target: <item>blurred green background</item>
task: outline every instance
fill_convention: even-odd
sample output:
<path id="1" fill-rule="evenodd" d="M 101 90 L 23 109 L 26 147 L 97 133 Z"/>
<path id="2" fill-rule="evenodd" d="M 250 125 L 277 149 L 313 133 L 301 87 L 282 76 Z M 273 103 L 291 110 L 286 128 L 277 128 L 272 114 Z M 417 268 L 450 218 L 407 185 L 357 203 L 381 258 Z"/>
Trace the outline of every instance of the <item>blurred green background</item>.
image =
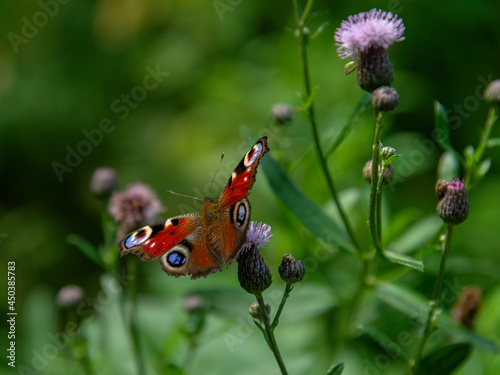
<path id="1" fill-rule="evenodd" d="M 24 0 L 0 4 L 0 171 L 3 179 L 0 202 L 0 266 L 4 272 L 8 260 L 16 260 L 17 320 L 17 365 L 28 364 L 50 341 L 47 334 L 61 331 L 61 315 L 55 304 L 56 292 L 66 284 L 80 284 L 89 298 L 96 298 L 103 285 L 102 270 L 66 241 L 67 234 L 76 233 L 96 245 L 102 242 L 100 203 L 89 191 L 89 179 L 96 168 L 107 165 L 116 169 L 122 187 L 139 180 L 153 187 L 167 208 L 166 217 L 198 209 L 191 200 L 167 194 L 167 189 L 204 198 L 222 152 L 226 154 L 217 181 L 224 181 L 251 144 L 242 130 L 248 126 L 259 136 L 269 135 L 271 153 L 289 171 L 291 178 L 316 202 L 333 210 L 312 146 L 312 134 L 307 120 L 299 113 L 287 128 L 275 128 L 270 122 L 270 109 L 277 101 L 300 105 L 297 93 L 303 89 L 297 43 L 293 35 L 293 14 L 291 2 L 125 0 L 38 2 Z M 326 21 L 330 22 L 309 49 L 312 84 L 321 86 L 317 99 L 318 124 L 325 144 L 335 136 L 363 94 L 352 75 L 346 77 L 332 35 L 346 16 L 376 7 L 398 13 L 404 19 L 406 40 L 388 50 L 396 73 L 393 85 L 401 94 L 400 108 L 391 116 L 382 141 L 404 155 L 395 164 L 397 176 L 404 177 L 385 194 L 386 213 L 394 225 L 399 217 L 421 218 L 435 213 L 436 166 L 442 151 L 432 139 L 434 100 L 439 100 L 453 115 L 452 143 L 459 151 L 469 144 L 476 145 L 489 107 L 482 99 L 485 83 L 500 77 L 499 1 L 387 1 L 315 1 L 314 9 L 321 12 L 307 25 L 313 30 Z M 203 280 L 175 279 L 163 273 L 157 263 L 141 263 L 137 258 L 139 313 L 153 374 L 166 363 L 182 365 L 188 347 L 178 328 L 187 322 L 181 305 L 185 294 L 204 293 L 212 310 L 199 348 L 190 359 L 187 373 L 270 373 L 278 369 L 260 334 L 248 322 L 247 309 L 252 300 L 236 282 L 236 264 Z M 353 292 L 358 266 L 351 257 L 335 253 L 324 261 L 310 265 L 312 273 L 292 295 L 276 334 L 291 373 L 323 373 L 333 362 L 346 362 L 345 374 L 358 374 L 382 350 L 363 337 L 338 350 L 330 324 L 337 302 Z M 492 169 L 483 182 L 470 194 L 470 216 L 455 232 L 447 277 L 461 285 L 480 285 L 486 300 L 498 295 L 499 269 L 500 153 L 491 148 Z M 261 170 L 250 196 L 253 219 L 271 224 L 274 236 L 263 254 L 276 279 L 269 295 L 283 289 L 276 270 L 283 253 L 292 251 L 298 259 L 311 258 L 321 245 L 274 196 Z M 361 178 L 361 169 L 371 153 L 372 119 L 369 110 L 329 164 L 357 228 L 362 228 L 366 217 L 368 186 Z M 116 303 L 112 301 L 87 326 L 103 373 L 135 373 Z M 104 119 L 111 119 L 111 130 L 68 170 L 58 176 L 53 163 L 67 164 L 69 149 L 76 150 L 89 132 L 95 131 Z M 409 272 L 403 281 L 430 297 L 439 257 L 426 258 L 426 274 Z M 387 322 L 389 332 L 407 326 L 407 318 L 378 302 L 368 301 L 370 319 L 383 321 L 387 313 L 396 324 Z M 66 359 L 63 350 L 44 367 L 44 373 L 84 372 L 79 362 Z M 138 89 L 152 69 L 167 73 L 151 91 Z M 492 358 L 474 354 L 469 371 L 486 370 Z M 230 351 L 226 339 L 240 328 L 245 338 Z M 395 359 L 389 369 L 399 374 L 404 362 Z M 6 305 L 6 286 L 0 288 L 2 312 Z M 147 94 L 126 104 L 123 95 Z M 7 335 L 5 323 L 0 326 L 1 343 Z"/>

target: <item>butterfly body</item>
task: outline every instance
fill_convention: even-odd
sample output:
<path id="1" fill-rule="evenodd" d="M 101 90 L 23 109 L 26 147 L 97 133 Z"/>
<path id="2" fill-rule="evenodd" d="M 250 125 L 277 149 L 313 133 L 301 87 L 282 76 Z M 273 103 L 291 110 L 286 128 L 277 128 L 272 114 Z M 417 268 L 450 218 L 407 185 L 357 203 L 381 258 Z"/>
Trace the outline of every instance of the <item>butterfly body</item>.
<path id="1" fill-rule="evenodd" d="M 217 202 L 210 198 L 205 198 L 201 212 L 181 215 L 141 228 L 125 237 L 118 245 L 122 256 L 130 252 L 134 253 L 144 261 L 153 261 L 158 259 L 164 271 L 169 275 L 178 276 L 190 275 L 194 279 L 211 273 L 222 268 L 222 260 L 227 265 L 236 258 L 241 248 L 246 242 L 246 234 L 250 221 L 251 208 L 247 196 L 255 180 L 256 170 L 260 159 L 269 149 L 267 145 L 267 138 L 263 137 L 249 150 L 231 175 Z"/>

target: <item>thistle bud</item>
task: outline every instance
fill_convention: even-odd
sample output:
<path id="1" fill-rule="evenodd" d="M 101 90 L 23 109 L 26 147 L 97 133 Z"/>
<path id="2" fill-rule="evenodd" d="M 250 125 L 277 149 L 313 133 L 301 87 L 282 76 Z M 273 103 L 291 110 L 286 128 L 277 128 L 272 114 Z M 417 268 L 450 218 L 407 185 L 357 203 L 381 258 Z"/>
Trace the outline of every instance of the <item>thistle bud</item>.
<path id="1" fill-rule="evenodd" d="M 259 306 L 258 302 L 254 302 L 250 305 L 249 309 L 249 313 L 252 317 L 256 319 L 261 320 L 262 316 L 260 308 L 260 304 Z M 265 306 L 265 313 L 268 317 L 270 315 L 271 309 L 270 305 L 266 302 L 264 302 Z"/>
<path id="2" fill-rule="evenodd" d="M 248 293 L 253 294 L 261 293 L 271 285 L 272 281 L 272 277 L 269 269 L 265 263 L 258 250 L 257 246 L 253 245 L 246 245 L 241 251 L 238 257 L 238 279 L 240 284 Z"/>
<path id="3" fill-rule="evenodd" d="M 305 274 L 305 268 L 301 261 L 295 259 L 292 254 L 285 254 L 282 259 L 281 263 L 278 269 L 281 279 L 288 284 L 291 284 L 299 282 L 302 280 Z"/>
<path id="4" fill-rule="evenodd" d="M 386 160 L 393 156 L 397 155 L 397 153 L 396 149 L 392 147 L 386 146 L 387 147 L 382 147 L 380 151 L 380 155 L 381 159 L 385 161 Z"/>
<path id="5" fill-rule="evenodd" d="M 185 311 L 189 314 L 188 320 L 184 328 L 186 333 L 190 336 L 194 336 L 198 334 L 203 330 L 206 318 L 206 310 L 204 304 L 203 298 L 198 295 L 189 295 L 184 300 L 184 307 Z"/>
<path id="6" fill-rule="evenodd" d="M 359 85 L 364 91 L 372 92 L 376 89 L 383 86 L 390 86 L 394 78 L 394 70 L 386 49 L 377 47 L 371 47 L 363 53 L 360 53 L 360 60 L 358 68 L 357 79 Z"/>
<path id="7" fill-rule="evenodd" d="M 189 295 L 191 296 L 187 296 L 184 300 L 183 306 L 186 312 L 191 313 L 199 312 L 199 311 L 203 310 L 204 306 L 204 302 L 202 297 L 198 295 Z"/>
<path id="8" fill-rule="evenodd" d="M 487 87 L 484 93 L 485 100 L 486 100 L 491 103 L 496 105 L 500 105 L 500 79 L 499 79 L 492 81 Z"/>
<path id="9" fill-rule="evenodd" d="M 465 186 L 461 180 L 457 179 L 454 179 L 449 182 L 443 180 L 439 180 L 436 185 L 436 191 L 439 201 L 437 208 L 437 212 L 446 224 L 460 224 L 467 218 L 469 211 L 469 205 L 467 193 Z"/>
<path id="10" fill-rule="evenodd" d="M 116 189 L 117 185 L 117 176 L 115 170 L 111 168 L 107 167 L 100 167 L 93 172 L 90 183 L 90 189 L 93 194 L 99 198 L 105 198 L 110 196 L 112 192 Z"/>
<path id="11" fill-rule="evenodd" d="M 289 123 L 293 118 L 293 109 L 290 105 L 282 103 L 276 103 L 272 108 L 271 113 L 271 117 L 274 122 L 278 124 L 283 125 Z"/>
<path id="12" fill-rule="evenodd" d="M 79 305 L 83 298 L 84 293 L 82 288 L 77 285 L 70 284 L 65 286 L 60 289 L 57 295 L 56 302 L 59 307 L 65 309 L 69 309 L 74 308 Z"/>
<path id="13" fill-rule="evenodd" d="M 392 164 L 393 163 L 389 163 L 386 167 L 383 178 L 382 185 L 387 185 L 393 180 L 394 174 L 394 168 Z M 371 183 L 372 167 L 372 160 L 368 160 L 363 168 L 363 179 L 369 183 Z M 380 174 L 380 164 L 378 167 L 378 171 Z"/>
<path id="14" fill-rule="evenodd" d="M 399 101 L 399 95 L 398 91 L 394 88 L 389 86 L 383 86 L 374 90 L 371 99 L 372 106 L 378 111 L 385 112 L 391 111 L 397 108 Z"/>

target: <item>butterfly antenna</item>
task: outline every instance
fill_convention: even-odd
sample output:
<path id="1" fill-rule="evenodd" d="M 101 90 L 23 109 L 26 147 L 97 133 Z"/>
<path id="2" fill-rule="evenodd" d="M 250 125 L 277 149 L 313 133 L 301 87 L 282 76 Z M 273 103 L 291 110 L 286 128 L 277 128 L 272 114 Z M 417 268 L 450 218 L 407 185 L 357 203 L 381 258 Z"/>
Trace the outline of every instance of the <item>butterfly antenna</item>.
<path id="1" fill-rule="evenodd" d="M 167 190 L 168 193 L 175 195 L 184 197 L 193 199 L 203 201 L 203 199 L 196 197 L 183 194 L 178 193 L 171 190 Z"/>
<path id="2" fill-rule="evenodd" d="M 215 180 L 216 175 L 217 175 L 221 165 L 222 161 L 224 157 L 224 153 L 222 153 L 221 156 L 217 169 L 213 177 L 209 190 L 209 197 L 211 192 L 213 184 Z"/>

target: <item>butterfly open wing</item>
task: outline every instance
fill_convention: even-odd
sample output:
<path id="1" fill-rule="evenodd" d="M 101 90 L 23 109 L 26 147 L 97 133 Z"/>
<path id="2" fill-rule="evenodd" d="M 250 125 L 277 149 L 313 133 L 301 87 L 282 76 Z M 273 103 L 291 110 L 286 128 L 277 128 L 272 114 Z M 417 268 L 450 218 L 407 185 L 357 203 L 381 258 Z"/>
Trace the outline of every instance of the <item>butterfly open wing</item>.
<path id="1" fill-rule="evenodd" d="M 144 261 L 153 261 L 158 259 L 163 269 L 166 273 L 177 277 L 191 274 L 193 278 L 207 275 L 221 268 L 221 258 L 212 256 L 206 245 L 205 236 L 200 214 L 188 214 L 174 217 L 140 229 L 130 234 L 118 244 L 121 256 L 131 252 L 137 255 Z"/>

